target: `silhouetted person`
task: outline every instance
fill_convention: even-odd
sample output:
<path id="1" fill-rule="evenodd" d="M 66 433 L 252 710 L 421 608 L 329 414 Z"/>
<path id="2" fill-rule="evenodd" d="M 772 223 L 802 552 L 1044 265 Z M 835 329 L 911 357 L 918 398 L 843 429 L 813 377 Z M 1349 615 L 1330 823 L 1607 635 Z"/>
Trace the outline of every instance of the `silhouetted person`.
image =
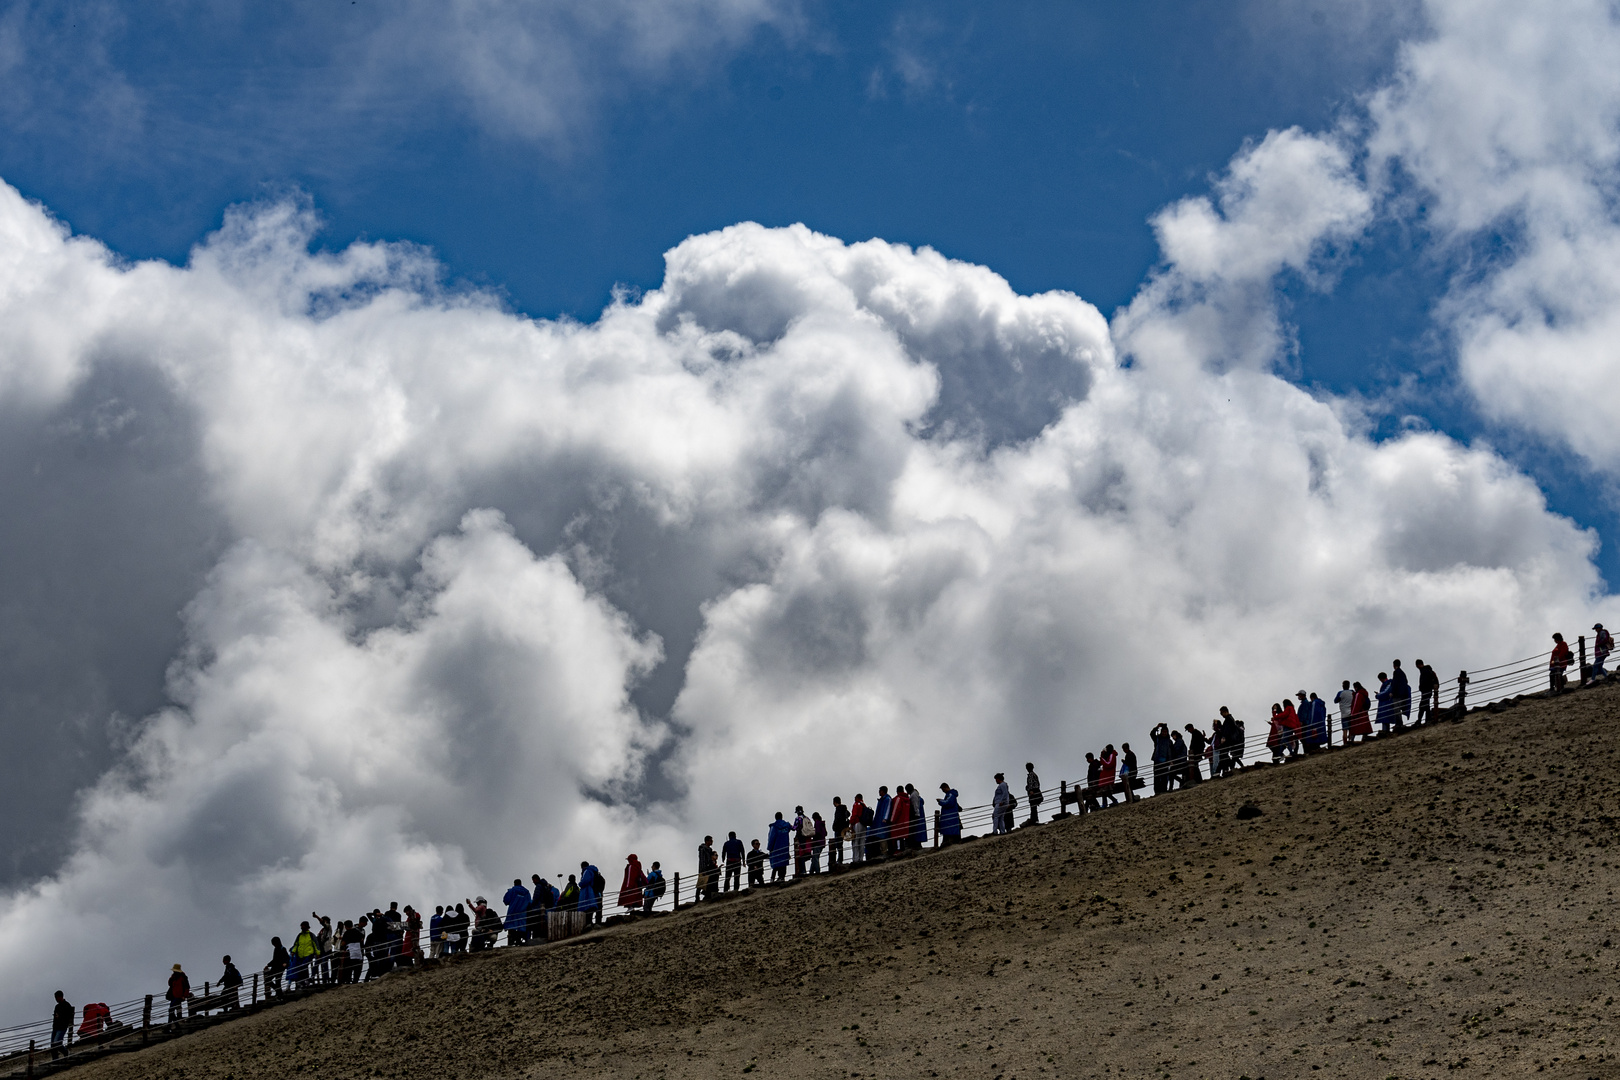
<path id="1" fill-rule="evenodd" d="M 239 1007 L 239 988 L 243 982 L 243 977 L 232 961 L 231 956 L 227 954 L 221 959 L 225 969 L 220 980 L 220 988 L 219 1005 L 228 1010 L 233 1010 Z"/>
<path id="2" fill-rule="evenodd" d="M 664 895 L 666 885 L 660 862 L 654 861 L 643 888 L 643 913 L 650 913 L 659 899 Z"/>
<path id="3" fill-rule="evenodd" d="M 748 872 L 748 888 L 764 885 L 764 871 L 766 860 L 766 853 L 762 850 L 760 842 L 757 838 L 752 840 L 751 847 L 746 857 Z"/>
<path id="4" fill-rule="evenodd" d="M 744 845 L 735 832 L 730 830 L 727 841 L 722 845 L 721 853 L 724 865 L 723 892 L 738 891 L 742 888 L 741 874 L 745 851 Z"/>
<path id="5" fill-rule="evenodd" d="M 1042 792 L 1040 779 L 1034 768 L 1033 763 L 1026 763 L 1026 795 L 1029 805 L 1029 816 L 1025 824 L 1039 824 L 1039 807 L 1044 798 Z"/>
<path id="6" fill-rule="evenodd" d="M 697 895 L 705 900 L 713 900 L 717 898 L 719 891 L 718 859 L 713 845 L 713 836 L 705 836 L 703 843 L 698 846 L 698 868 Z"/>
<path id="7" fill-rule="evenodd" d="M 1571 651 L 1559 632 L 1552 635 L 1555 645 L 1550 656 L 1549 665 L 1550 689 L 1552 693 L 1561 693 L 1566 687 L 1566 669 L 1572 661 Z"/>
<path id="8" fill-rule="evenodd" d="M 835 796 L 832 800 L 834 809 L 829 838 L 828 861 L 829 872 L 839 869 L 843 866 L 843 852 L 846 835 L 850 830 L 851 816 L 849 809 L 842 802 L 840 797 Z"/>
<path id="9" fill-rule="evenodd" d="M 271 939 L 272 956 L 263 969 L 267 999 L 272 994 L 272 987 L 279 994 L 282 988 L 282 980 L 289 963 L 289 954 L 278 936 Z"/>
<path id="10" fill-rule="evenodd" d="M 1587 681 L 1594 683 L 1608 676 L 1605 669 L 1606 661 L 1613 649 L 1613 637 L 1599 622 L 1592 627 L 1595 632 L 1593 662 Z"/>
<path id="11" fill-rule="evenodd" d="M 1138 766 L 1137 757 L 1128 742 L 1122 742 L 1120 750 L 1120 761 L 1118 775 L 1124 786 L 1124 793 L 1126 802 L 1133 802 L 1136 798 L 1133 793 L 1134 781 L 1138 773 Z"/>
<path id="12" fill-rule="evenodd" d="M 992 834 L 1003 834 L 1010 831 L 1013 805 L 1009 787 L 1002 772 L 994 774 L 996 786 L 992 801 L 993 819 Z"/>
<path id="13" fill-rule="evenodd" d="M 1434 723 L 1438 718 L 1438 701 L 1440 686 L 1440 679 L 1433 667 L 1424 663 L 1420 658 L 1413 662 L 1419 671 L 1418 689 L 1419 693 L 1419 701 L 1416 724 Z"/>
<path id="14" fill-rule="evenodd" d="M 52 1061 L 66 1054 L 65 1042 L 74 1022 L 75 1014 L 75 1007 L 67 1001 L 63 991 L 59 990 L 55 992 L 50 1043 Z"/>
<path id="15" fill-rule="evenodd" d="M 1396 715 L 1395 730 L 1404 731 L 1406 727 L 1406 720 L 1411 716 L 1411 705 L 1412 689 L 1406 673 L 1402 668 L 1400 659 L 1394 659 L 1392 663 L 1392 672 L 1389 676 L 1392 688 L 1392 701 Z"/>
<path id="16" fill-rule="evenodd" d="M 165 996 L 168 1003 L 168 1024 L 172 1026 L 178 1023 L 182 1018 L 183 1003 L 191 997 L 191 987 L 188 978 L 179 963 L 173 965 Z M 280 939 L 275 939 L 278 945 Z M 284 956 L 286 950 L 282 950 Z"/>

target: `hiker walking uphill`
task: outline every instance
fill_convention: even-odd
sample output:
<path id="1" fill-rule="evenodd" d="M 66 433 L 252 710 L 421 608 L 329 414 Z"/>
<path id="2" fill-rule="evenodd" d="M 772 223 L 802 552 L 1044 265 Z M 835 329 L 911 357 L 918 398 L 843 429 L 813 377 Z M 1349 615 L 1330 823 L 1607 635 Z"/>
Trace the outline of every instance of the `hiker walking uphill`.
<path id="1" fill-rule="evenodd" d="M 53 1008 L 50 1047 L 52 1060 L 59 1058 L 65 1053 L 64 1043 L 73 1024 L 75 1013 L 75 1007 L 67 1001 L 63 991 L 57 990 L 55 994 L 55 1004 Z"/>
<path id="2" fill-rule="evenodd" d="M 1392 661 L 1392 672 L 1389 677 L 1392 685 L 1392 693 L 1396 714 L 1395 731 L 1405 731 L 1406 723 L 1411 714 L 1411 705 L 1412 689 L 1406 673 L 1403 669 L 1399 658 Z"/>
<path id="3" fill-rule="evenodd" d="M 242 976 L 234 964 L 230 955 L 226 954 L 222 959 L 224 970 L 220 979 L 220 1005 L 227 1010 L 233 1010 L 239 1007 L 239 989 L 244 981 Z"/>
<path id="4" fill-rule="evenodd" d="M 172 1026 L 178 1023 L 182 1018 L 183 1003 L 192 997 L 191 985 L 181 965 L 176 963 L 172 968 L 165 997 L 168 1003 L 168 1024 Z M 279 949 L 279 939 L 275 939 L 278 944 Z M 283 956 L 286 950 L 282 950 Z"/>
<path id="5" fill-rule="evenodd" d="M 1440 679 L 1433 666 L 1425 664 L 1423 660 L 1418 659 L 1413 662 L 1419 671 L 1418 689 L 1419 693 L 1419 702 L 1416 720 L 1417 725 L 1438 721 L 1438 703 L 1440 687 Z"/>

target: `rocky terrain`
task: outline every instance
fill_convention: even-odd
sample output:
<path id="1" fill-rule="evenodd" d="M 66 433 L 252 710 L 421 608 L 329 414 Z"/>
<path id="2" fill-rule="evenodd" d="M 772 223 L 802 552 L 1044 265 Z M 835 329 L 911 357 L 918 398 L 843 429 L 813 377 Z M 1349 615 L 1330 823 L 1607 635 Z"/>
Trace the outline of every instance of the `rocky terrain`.
<path id="1" fill-rule="evenodd" d="M 422 1077 L 807 1078 L 1267 1077 L 1620 1076 L 1615 1049 L 1620 933 L 1612 925 L 1620 852 L 1611 853 L 1620 802 L 1620 687 L 1575 693 L 1273 768 L 921 857 L 683 911 L 555 946 L 500 951 L 329 993 L 75 1071 L 84 1080 Z"/>

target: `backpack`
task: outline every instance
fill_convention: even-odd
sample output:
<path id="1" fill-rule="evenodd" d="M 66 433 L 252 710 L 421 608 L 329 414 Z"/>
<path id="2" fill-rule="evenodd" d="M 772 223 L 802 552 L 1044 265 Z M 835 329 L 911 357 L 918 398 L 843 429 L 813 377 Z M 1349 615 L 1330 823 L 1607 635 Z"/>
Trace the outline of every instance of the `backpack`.
<path id="1" fill-rule="evenodd" d="M 1018 801 L 1015 796 L 1009 795 L 1008 810 L 1010 811 L 1016 809 L 1018 805 Z"/>
<path id="2" fill-rule="evenodd" d="M 865 827 L 870 828 L 873 824 L 875 819 L 873 807 L 868 806 L 863 809 L 861 820 L 861 824 Z"/>
<path id="3" fill-rule="evenodd" d="M 805 817 L 802 821 L 799 831 L 801 836 L 806 839 L 811 839 L 815 836 L 814 822 L 813 818 Z"/>

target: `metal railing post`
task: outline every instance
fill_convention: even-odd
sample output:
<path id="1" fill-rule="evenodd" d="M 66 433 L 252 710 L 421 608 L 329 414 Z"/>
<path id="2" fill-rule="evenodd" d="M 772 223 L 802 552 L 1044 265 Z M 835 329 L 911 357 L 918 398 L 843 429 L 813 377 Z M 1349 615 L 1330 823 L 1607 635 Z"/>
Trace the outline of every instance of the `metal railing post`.
<path id="1" fill-rule="evenodd" d="M 680 873 L 677 871 L 674 875 L 673 886 L 673 896 L 672 911 L 678 911 L 681 884 Z"/>

